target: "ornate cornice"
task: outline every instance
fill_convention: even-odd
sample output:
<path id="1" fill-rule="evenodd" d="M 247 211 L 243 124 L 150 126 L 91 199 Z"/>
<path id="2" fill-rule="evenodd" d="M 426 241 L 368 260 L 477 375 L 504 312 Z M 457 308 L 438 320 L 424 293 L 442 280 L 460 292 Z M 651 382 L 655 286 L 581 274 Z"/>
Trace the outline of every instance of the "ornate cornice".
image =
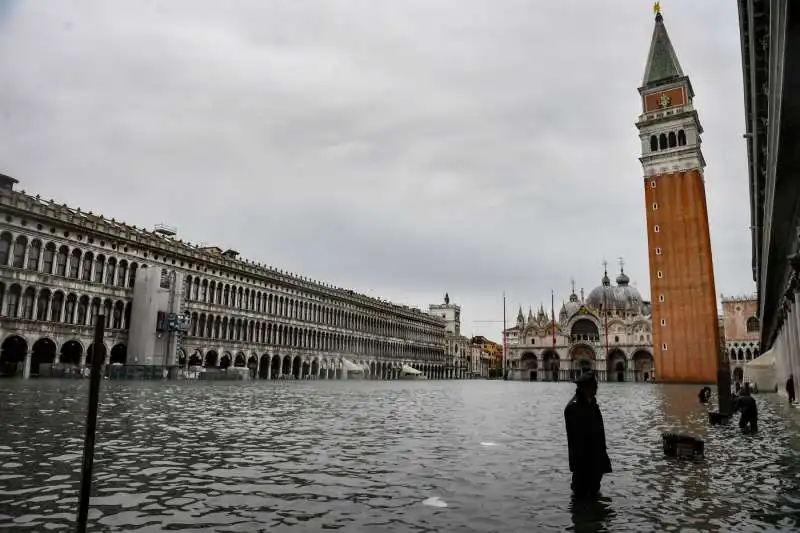
<path id="1" fill-rule="evenodd" d="M 165 237 L 158 234 L 102 215 L 56 203 L 53 199 L 46 200 L 37 195 L 33 196 L 23 191 L 0 189 L 0 209 L 70 229 L 96 235 L 101 235 L 110 242 L 130 244 L 140 249 L 170 254 L 174 257 L 187 261 L 211 266 L 220 270 L 247 276 L 292 289 L 306 291 L 334 300 L 356 304 L 374 311 L 392 313 L 410 321 L 438 327 L 444 325 L 444 320 L 407 306 L 372 297 L 344 288 L 278 269 L 261 263 L 243 259 L 226 257 L 209 251 L 211 247 L 200 246 L 174 238 Z"/>

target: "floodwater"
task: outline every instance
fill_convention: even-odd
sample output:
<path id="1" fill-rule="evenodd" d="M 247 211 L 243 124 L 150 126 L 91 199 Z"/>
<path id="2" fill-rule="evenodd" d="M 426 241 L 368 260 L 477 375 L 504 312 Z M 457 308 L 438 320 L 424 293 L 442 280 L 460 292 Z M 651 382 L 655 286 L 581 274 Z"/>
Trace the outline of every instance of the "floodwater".
<path id="1" fill-rule="evenodd" d="M 800 528 L 800 431 L 785 401 L 773 395 L 759 395 L 760 434 L 743 436 L 737 426 L 707 427 L 705 409 L 696 402 L 697 387 L 638 384 L 600 384 L 599 401 L 605 417 L 610 454 L 615 471 L 603 480 L 603 499 L 594 505 L 571 505 L 562 409 L 574 390 L 572 384 L 489 381 L 367 382 L 352 381 L 217 383 L 102 382 L 90 531 L 183 531 L 268 532 L 340 530 L 348 532 L 415 531 L 443 532 L 594 531 L 791 531 Z M 71 529 L 76 515 L 88 381 L 0 381 L 0 531 L 58 531 Z M 706 438 L 706 460 L 700 464 L 664 459 L 659 435 L 666 429 L 687 430 Z"/>

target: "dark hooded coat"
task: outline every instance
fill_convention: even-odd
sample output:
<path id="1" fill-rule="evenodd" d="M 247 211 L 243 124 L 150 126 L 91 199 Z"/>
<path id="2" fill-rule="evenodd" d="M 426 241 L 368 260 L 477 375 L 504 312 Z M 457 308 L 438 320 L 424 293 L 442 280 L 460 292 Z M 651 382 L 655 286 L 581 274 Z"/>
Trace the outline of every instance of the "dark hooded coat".
<path id="1" fill-rule="evenodd" d="M 567 405 L 564 412 L 567 432 L 570 471 L 574 473 L 603 475 L 612 471 L 609 457 L 607 451 L 603 418 L 595 399 L 589 399 L 579 391 Z"/>

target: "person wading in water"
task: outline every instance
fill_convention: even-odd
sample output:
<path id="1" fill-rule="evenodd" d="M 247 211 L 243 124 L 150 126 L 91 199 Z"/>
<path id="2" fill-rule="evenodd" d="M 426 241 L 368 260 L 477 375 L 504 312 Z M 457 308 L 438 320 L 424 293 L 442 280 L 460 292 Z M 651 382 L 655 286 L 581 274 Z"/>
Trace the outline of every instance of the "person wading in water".
<path id="1" fill-rule="evenodd" d="M 598 385 L 594 371 L 588 371 L 576 379 L 577 391 L 564 410 L 567 434 L 570 472 L 572 472 L 572 493 L 578 498 L 592 498 L 598 495 L 603 475 L 612 471 L 609 457 L 607 453 L 603 418 L 596 401 L 596 396 Z"/>
<path id="2" fill-rule="evenodd" d="M 710 400 L 712 395 L 712 391 L 711 388 L 706 386 L 702 388 L 698 395 L 698 396 L 700 403 L 707 404 Z"/>
<path id="3" fill-rule="evenodd" d="M 751 394 L 749 383 L 745 383 L 744 389 L 741 394 L 734 402 L 734 413 L 741 410 L 739 425 L 742 430 L 755 433 L 758 429 L 758 414 L 757 405 Z"/>
<path id="4" fill-rule="evenodd" d="M 793 374 L 790 374 L 787 381 L 786 385 L 786 389 L 790 405 L 793 404 L 795 400 L 795 391 Z"/>

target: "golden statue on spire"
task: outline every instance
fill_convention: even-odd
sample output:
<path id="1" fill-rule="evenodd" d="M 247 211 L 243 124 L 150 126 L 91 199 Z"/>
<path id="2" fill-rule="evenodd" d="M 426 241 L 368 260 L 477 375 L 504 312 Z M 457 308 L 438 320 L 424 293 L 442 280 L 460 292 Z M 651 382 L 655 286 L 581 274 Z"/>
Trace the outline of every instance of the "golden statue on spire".
<path id="1" fill-rule="evenodd" d="M 656 14 L 660 14 L 661 12 L 661 10 L 660 1 L 655 1 L 655 3 L 653 5 L 653 13 Z"/>

